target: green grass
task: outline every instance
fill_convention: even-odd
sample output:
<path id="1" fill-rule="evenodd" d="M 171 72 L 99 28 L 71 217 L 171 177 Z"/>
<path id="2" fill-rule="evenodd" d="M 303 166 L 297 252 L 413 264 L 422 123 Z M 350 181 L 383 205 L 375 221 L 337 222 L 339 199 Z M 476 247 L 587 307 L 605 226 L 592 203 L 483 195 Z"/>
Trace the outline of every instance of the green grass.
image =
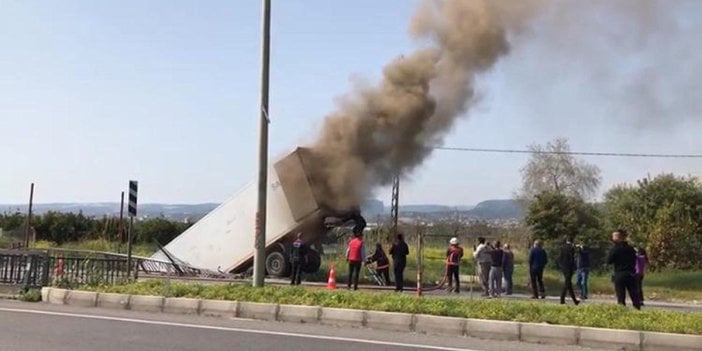
<path id="1" fill-rule="evenodd" d="M 126 285 L 85 288 L 94 291 L 131 294 L 162 295 L 167 291 L 169 296 L 180 297 L 318 306 L 434 315 L 470 318 L 570 325 L 593 327 L 691 334 L 702 334 L 702 313 L 690 313 L 656 310 L 637 311 L 633 309 L 614 305 L 603 305 L 595 304 L 577 307 L 556 305 L 547 303 L 495 300 L 463 300 L 448 298 L 417 298 L 406 294 L 333 291 L 295 287 L 276 287 L 254 288 L 247 285 L 232 284 L 228 285 L 209 285 L 172 283 L 166 288 L 159 279 Z"/>
<path id="2" fill-rule="evenodd" d="M 24 291 L 19 295 L 19 299 L 22 301 L 29 302 L 40 302 L 42 298 L 41 293 L 41 291 L 37 289 L 30 289 L 26 291 Z"/>

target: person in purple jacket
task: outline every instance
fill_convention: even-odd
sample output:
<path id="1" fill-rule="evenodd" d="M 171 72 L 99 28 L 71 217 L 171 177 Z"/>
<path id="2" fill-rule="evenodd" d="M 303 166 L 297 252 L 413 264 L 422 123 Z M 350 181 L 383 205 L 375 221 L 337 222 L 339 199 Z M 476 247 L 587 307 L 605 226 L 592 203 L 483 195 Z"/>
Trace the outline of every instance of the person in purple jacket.
<path id="1" fill-rule="evenodd" d="M 642 283 L 644 278 L 645 272 L 649 262 L 645 248 L 638 248 L 636 257 L 635 268 L 635 280 L 636 284 L 637 292 L 642 307 L 644 303 L 644 295 L 642 287 Z"/>

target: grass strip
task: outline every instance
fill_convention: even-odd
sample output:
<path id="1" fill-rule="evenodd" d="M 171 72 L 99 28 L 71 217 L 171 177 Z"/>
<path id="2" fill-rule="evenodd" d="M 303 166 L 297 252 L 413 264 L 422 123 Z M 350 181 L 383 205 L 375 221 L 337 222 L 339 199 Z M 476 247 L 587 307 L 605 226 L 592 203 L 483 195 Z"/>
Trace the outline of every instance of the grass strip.
<path id="1" fill-rule="evenodd" d="M 603 304 L 589 304 L 576 307 L 571 305 L 564 306 L 540 302 L 478 299 L 428 298 L 417 298 L 410 295 L 393 293 L 333 291 L 295 287 L 270 286 L 262 288 L 254 288 L 245 284 L 209 285 L 182 283 L 173 283 L 165 285 L 158 279 L 142 282 L 122 285 L 91 287 L 84 287 L 85 290 L 138 295 L 162 295 L 178 297 L 302 305 L 435 315 L 456 317 L 579 326 L 702 335 L 702 313 L 692 313 L 647 309 L 640 311 L 620 306 Z"/>

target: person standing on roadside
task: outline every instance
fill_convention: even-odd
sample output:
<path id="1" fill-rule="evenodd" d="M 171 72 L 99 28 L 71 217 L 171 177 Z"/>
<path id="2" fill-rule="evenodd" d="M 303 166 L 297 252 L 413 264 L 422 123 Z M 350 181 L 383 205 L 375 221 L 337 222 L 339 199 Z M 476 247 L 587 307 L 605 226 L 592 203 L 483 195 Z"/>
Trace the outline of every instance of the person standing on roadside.
<path id="1" fill-rule="evenodd" d="M 572 280 L 574 274 L 576 270 L 575 253 L 575 248 L 570 237 L 566 237 L 565 242 L 561 249 L 558 261 L 558 265 L 563 275 L 564 282 L 560 297 L 560 303 L 565 305 L 565 298 L 567 293 L 569 293 L 576 307 L 580 302 L 576 297 L 573 287 Z"/>
<path id="2" fill-rule="evenodd" d="M 405 242 L 402 234 L 398 234 L 395 241 L 392 246 L 389 252 L 393 259 L 393 263 L 395 282 L 395 292 L 402 292 L 404 287 L 404 272 L 406 265 L 406 258 L 409 254 L 409 250 L 408 246 Z"/>
<path id="3" fill-rule="evenodd" d="M 541 240 L 535 240 L 534 244 L 529 253 L 528 260 L 529 266 L 530 280 L 533 292 L 532 298 L 535 299 L 540 298 L 545 300 L 545 288 L 543 282 L 543 273 L 547 263 L 548 263 L 548 259 L 546 251 L 542 247 L 543 244 Z"/>
<path id="4" fill-rule="evenodd" d="M 504 255 L 504 251 L 502 250 L 500 241 L 496 241 L 493 249 L 490 254 L 492 259 L 490 273 L 489 272 L 490 286 L 490 293 L 492 297 L 496 298 L 500 296 L 502 292 L 503 264 Z"/>
<path id="5" fill-rule="evenodd" d="M 492 262 L 492 258 L 490 254 L 491 249 L 486 243 L 486 239 L 482 237 L 478 237 L 478 244 L 473 253 L 475 259 L 478 266 L 478 272 L 482 286 L 484 291 L 482 296 L 489 296 L 489 273 L 491 268 Z"/>
<path id="6" fill-rule="evenodd" d="M 505 292 L 508 296 L 513 294 L 513 283 L 514 261 L 514 253 L 512 252 L 510 244 L 504 244 L 503 265 L 503 271 L 505 283 Z"/>
<path id="7" fill-rule="evenodd" d="M 348 289 L 353 285 L 354 290 L 358 290 L 358 284 L 361 267 L 364 261 L 366 256 L 362 232 L 358 233 L 354 233 L 354 238 L 349 243 L 346 252 L 346 256 L 349 266 Z"/>
<path id="8" fill-rule="evenodd" d="M 581 299 L 586 300 L 589 298 L 589 273 L 591 268 L 589 248 L 585 244 L 581 244 L 577 246 L 577 273 L 576 284 L 580 292 Z"/>
<path id="9" fill-rule="evenodd" d="M 612 278 L 615 288 L 618 304 L 622 305 L 626 305 L 626 292 L 628 291 L 630 297 L 633 305 L 636 309 L 641 309 L 641 303 L 639 298 L 634 275 L 635 273 L 635 267 L 637 259 L 635 250 L 626 241 L 628 234 L 625 229 L 619 229 L 612 233 L 612 240 L 614 244 L 608 255 L 606 262 L 613 266 L 614 272 Z"/>
<path id="10" fill-rule="evenodd" d="M 635 268 L 635 279 L 638 296 L 641 306 L 645 305 L 644 304 L 644 296 L 642 286 L 642 284 L 647 267 L 649 263 L 648 257 L 645 249 L 640 247 L 637 251 L 636 261 Z"/>
<path id="11" fill-rule="evenodd" d="M 370 263 L 376 262 L 376 268 L 378 272 L 383 278 L 385 282 L 384 285 L 390 285 L 389 268 L 389 260 L 387 256 L 380 243 L 376 243 L 376 248 L 374 253 L 368 260 L 369 264 Z"/>
<path id="12" fill-rule="evenodd" d="M 290 257 L 292 271 L 291 278 L 291 285 L 300 285 L 301 283 L 302 266 L 306 257 L 307 253 L 307 247 L 305 243 L 302 239 L 302 233 L 297 233 L 296 239 L 292 245 Z"/>
<path id="13" fill-rule="evenodd" d="M 450 245 L 447 251 L 446 258 L 448 281 L 448 291 L 451 292 L 460 293 L 460 286 L 459 271 L 461 260 L 463 256 L 464 252 L 462 247 L 460 247 L 458 239 L 454 237 L 450 239 Z M 456 283 L 455 285 L 455 289 L 452 288 L 454 278 Z"/>

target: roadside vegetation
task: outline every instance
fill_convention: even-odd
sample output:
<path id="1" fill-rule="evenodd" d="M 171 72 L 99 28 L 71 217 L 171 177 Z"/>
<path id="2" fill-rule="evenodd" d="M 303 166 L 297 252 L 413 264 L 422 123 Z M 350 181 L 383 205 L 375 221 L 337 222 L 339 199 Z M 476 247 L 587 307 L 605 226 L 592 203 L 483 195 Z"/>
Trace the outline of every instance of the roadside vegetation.
<path id="1" fill-rule="evenodd" d="M 638 311 L 620 306 L 596 304 L 580 306 L 563 306 L 540 302 L 530 302 L 476 299 L 430 298 L 417 298 L 407 294 L 361 292 L 335 291 L 297 287 L 276 287 L 254 288 L 248 285 L 239 284 L 221 285 L 207 285 L 178 283 L 164 284 L 157 279 L 143 282 L 124 285 L 93 287 L 85 287 L 87 290 L 116 293 L 211 299 L 330 307 L 423 314 L 469 318 L 526 322 L 663 332 L 691 334 L 702 334 L 702 313 L 690 313 L 655 310 Z"/>

